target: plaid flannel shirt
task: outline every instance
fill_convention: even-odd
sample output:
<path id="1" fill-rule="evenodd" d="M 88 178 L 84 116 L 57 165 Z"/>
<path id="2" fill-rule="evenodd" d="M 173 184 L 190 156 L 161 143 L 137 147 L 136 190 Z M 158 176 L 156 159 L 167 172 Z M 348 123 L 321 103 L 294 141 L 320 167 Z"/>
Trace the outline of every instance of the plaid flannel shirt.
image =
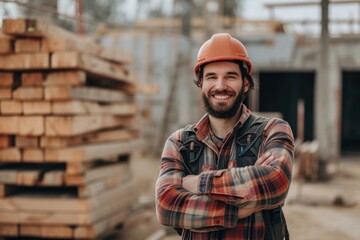
<path id="1" fill-rule="evenodd" d="M 161 224 L 184 229 L 182 235 L 183 239 L 194 239 L 198 240 L 219 239 L 231 240 L 240 239 L 265 239 L 265 226 L 261 210 L 272 209 L 284 203 L 290 185 L 294 148 L 294 141 L 291 128 L 286 121 L 278 119 L 269 127 L 267 136 L 260 145 L 257 158 L 269 151 L 275 157 L 273 161 L 264 164 L 242 167 L 236 167 L 236 140 L 234 136 L 236 129 L 240 128 L 252 113 L 242 104 L 242 113 L 238 122 L 234 127 L 232 132 L 225 138 L 223 146 L 219 149 L 212 139 L 208 115 L 204 116 L 195 126 L 196 137 L 204 143 L 203 160 L 199 176 L 198 189 L 201 194 L 194 194 L 182 188 L 182 178 L 187 174 L 179 151 L 178 142 L 184 129 L 174 132 L 167 140 L 162 154 L 160 170 L 156 185 L 156 210 L 158 219 Z M 238 219 L 238 208 L 247 208 L 256 209 L 255 213 L 245 218 Z"/>

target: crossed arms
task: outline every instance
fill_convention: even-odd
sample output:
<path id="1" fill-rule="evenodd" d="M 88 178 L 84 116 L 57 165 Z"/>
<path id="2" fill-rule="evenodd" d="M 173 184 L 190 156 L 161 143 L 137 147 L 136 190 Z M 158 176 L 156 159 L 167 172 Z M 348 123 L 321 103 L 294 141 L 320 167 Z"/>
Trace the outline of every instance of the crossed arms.
<path id="1" fill-rule="evenodd" d="M 267 137 L 260 148 L 259 157 L 254 166 L 206 171 L 196 176 L 192 175 L 185 176 L 186 171 L 175 142 L 179 139 L 180 131 L 176 132 L 169 137 L 165 145 L 162 157 L 160 172 L 156 185 L 156 208 L 159 221 L 164 225 L 189 229 L 196 231 L 212 231 L 236 227 L 239 218 L 244 218 L 256 212 L 266 209 L 271 209 L 283 204 L 290 186 L 291 170 L 294 148 L 292 132 L 289 126 L 285 121 L 277 120 L 276 124 L 270 129 Z"/>

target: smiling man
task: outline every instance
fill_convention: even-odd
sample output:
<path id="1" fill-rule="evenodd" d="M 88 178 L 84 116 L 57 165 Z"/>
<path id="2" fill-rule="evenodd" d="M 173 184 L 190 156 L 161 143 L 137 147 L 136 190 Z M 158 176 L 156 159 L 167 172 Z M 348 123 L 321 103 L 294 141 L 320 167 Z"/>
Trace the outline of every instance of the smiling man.
<path id="1" fill-rule="evenodd" d="M 251 76 L 252 64 L 242 43 L 225 32 L 214 35 L 202 45 L 198 53 L 197 62 L 194 69 L 197 78 L 196 85 L 200 88 L 206 113 L 199 122 L 174 132 L 167 140 L 162 154 L 160 171 L 156 186 L 156 210 L 158 219 L 161 224 L 174 227 L 183 239 L 203 240 L 214 239 L 288 239 L 288 233 L 282 209 L 290 184 L 294 151 L 294 141 L 292 131 L 286 121 L 274 118 L 270 119 L 256 116 L 243 104 L 243 100 L 255 86 Z"/>

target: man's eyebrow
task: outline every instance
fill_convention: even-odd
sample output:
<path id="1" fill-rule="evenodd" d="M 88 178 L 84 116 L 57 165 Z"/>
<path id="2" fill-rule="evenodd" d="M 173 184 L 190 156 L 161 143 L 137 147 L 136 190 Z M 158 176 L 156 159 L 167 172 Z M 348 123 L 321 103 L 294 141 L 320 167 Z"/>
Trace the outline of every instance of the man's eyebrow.
<path id="1" fill-rule="evenodd" d="M 225 74 L 230 75 L 235 75 L 239 76 L 241 75 L 237 72 L 228 72 Z"/>
<path id="2" fill-rule="evenodd" d="M 206 73 L 205 76 L 206 77 L 216 75 L 214 72 L 208 72 L 210 73 Z"/>

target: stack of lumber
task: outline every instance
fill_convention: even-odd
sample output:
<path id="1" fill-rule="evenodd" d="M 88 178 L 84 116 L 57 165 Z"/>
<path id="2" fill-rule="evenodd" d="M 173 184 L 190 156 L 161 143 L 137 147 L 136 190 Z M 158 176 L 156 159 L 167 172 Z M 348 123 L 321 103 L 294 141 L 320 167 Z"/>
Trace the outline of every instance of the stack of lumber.
<path id="1" fill-rule="evenodd" d="M 135 198 L 134 187 L 131 179 L 129 167 L 129 158 L 134 151 L 139 149 L 140 135 L 137 127 L 138 109 L 134 95 L 142 87 L 135 83 L 125 65 L 131 60 L 126 53 L 106 48 L 87 39 L 36 19 L 4 19 L 0 40 L 0 237 L 12 236 L 21 238 L 36 237 L 49 239 L 56 238 L 94 239 L 107 233 L 124 221 Z"/>

